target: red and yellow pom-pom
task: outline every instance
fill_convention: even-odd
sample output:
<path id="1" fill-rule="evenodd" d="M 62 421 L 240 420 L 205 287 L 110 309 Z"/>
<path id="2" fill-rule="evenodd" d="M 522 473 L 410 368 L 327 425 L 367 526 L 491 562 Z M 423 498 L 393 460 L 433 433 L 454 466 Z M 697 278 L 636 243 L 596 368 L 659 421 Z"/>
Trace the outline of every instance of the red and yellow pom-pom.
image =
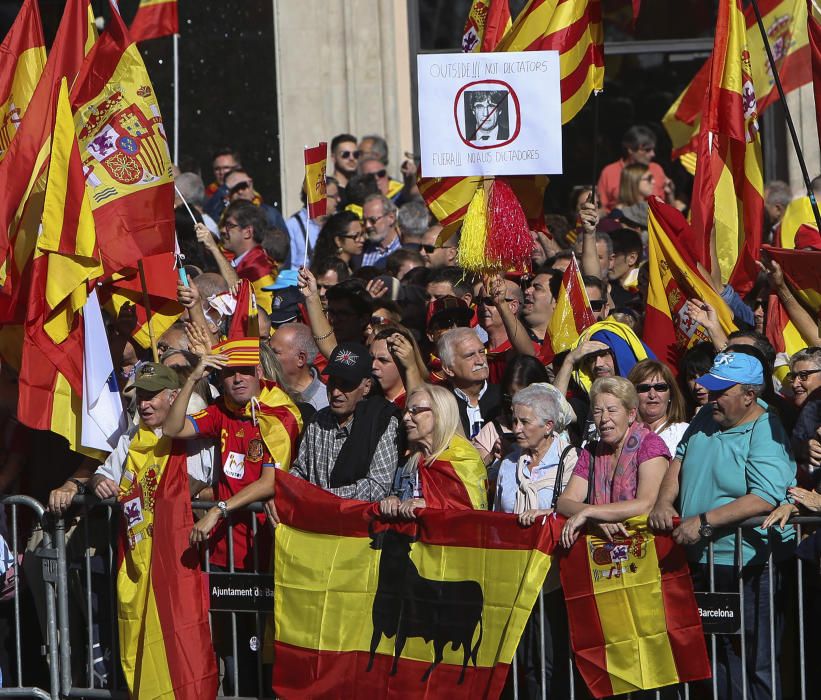
<path id="1" fill-rule="evenodd" d="M 523 271 L 529 269 L 533 243 L 527 219 L 519 201 L 509 185 L 502 180 L 497 180 L 493 183 L 488 200 L 488 229 L 486 251 L 488 264 L 496 269 Z"/>

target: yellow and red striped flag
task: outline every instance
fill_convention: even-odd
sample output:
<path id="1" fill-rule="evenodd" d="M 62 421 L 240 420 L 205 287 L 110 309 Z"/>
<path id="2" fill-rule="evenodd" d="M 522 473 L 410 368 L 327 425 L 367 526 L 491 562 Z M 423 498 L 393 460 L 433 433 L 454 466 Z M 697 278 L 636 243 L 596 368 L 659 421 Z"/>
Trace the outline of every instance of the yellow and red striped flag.
<path id="1" fill-rule="evenodd" d="M 37 0 L 25 0 L 11 28 L 0 46 L 0 161 L 4 157 L 17 131 L 43 72 L 46 61 L 45 44 Z"/>
<path id="2" fill-rule="evenodd" d="M 150 39 L 179 34 L 178 5 L 177 0 L 141 0 L 130 28 L 130 34 L 134 42 L 140 42 Z"/>
<path id="3" fill-rule="evenodd" d="M 18 419 L 29 427 L 56 432 L 67 439 L 72 450 L 87 452 L 80 444 L 80 416 L 83 385 L 83 329 L 80 312 L 87 298 L 90 284 L 102 274 L 103 269 L 99 259 L 94 222 L 87 195 L 65 78 L 59 87 L 42 221 L 42 228 L 32 260 L 31 287 L 26 317 L 19 385 Z"/>
<path id="4" fill-rule="evenodd" d="M 559 50 L 561 78 L 560 85 L 562 104 L 562 124 L 567 123 L 582 109 L 592 91 L 603 90 L 604 68 L 603 34 L 600 0 L 530 0 L 497 47 L 498 51 Z"/>
<path id="5" fill-rule="evenodd" d="M 559 553 L 561 581 L 567 608 L 571 642 L 577 667 L 594 698 L 601 698 L 709 678 L 711 674 L 705 639 L 684 549 L 673 541 L 670 534 L 655 533 L 647 527 L 647 515 L 630 519 L 625 523 L 630 535 L 607 541 L 591 535 L 581 536 L 568 551 Z"/>
<path id="6" fill-rule="evenodd" d="M 764 24 L 777 66 L 778 74 L 785 92 L 790 92 L 810 82 L 810 48 L 808 42 L 806 0 L 758 0 Z M 672 141 L 672 158 L 678 158 L 686 154 L 696 154 L 698 147 L 698 134 L 705 93 L 709 83 L 711 59 L 708 59 L 669 109 L 662 121 Z M 750 56 L 752 82 L 761 93 L 758 97 L 758 114 L 763 114 L 767 108 L 780 99 L 752 7 L 748 6 L 745 14 L 747 46 Z"/>
<path id="7" fill-rule="evenodd" d="M 724 331 L 728 333 L 735 330 L 732 313 L 724 301 L 702 277 L 682 242 L 691 233 L 689 224 L 678 210 L 654 197 L 649 200 L 648 233 L 648 261 L 649 285 L 646 308 L 644 342 L 676 373 L 681 354 L 697 342 L 710 340 L 707 332 L 686 313 L 687 299 L 699 299 L 709 304 L 715 309 Z"/>
<path id="8" fill-rule="evenodd" d="M 761 243 L 761 231 L 763 219 L 763 175 L 761 146 L 757 120 L 758 113 L 749 52 L 746 45 L 745 21 L 738 0 L 720 0 L 710 77 L 702 113 L 698 157 L 691 209 L 692 224 L 700 242 L 697 252 L 698 259 L 707 269 L 711 269 L 710 240 L 714 225 L 715 247 L 722 280 L 728 282 L 742 295 L 752 289 L 758 274 L 756 261 Z"/>
<path id="9" fill-rule="evenodd" d="M 499 697 L 518 642 L 549 569 L 558 532 L 550 522 L 521 529 L 513 515 L 469 510 L 425 508 L 412 524 L 379 521 L 377 505 L 338 498 L 309 483 L 278 471 L 275 498 L 281 523 L 276 529 L 274 580 L 275 659 L 272 687 L 280 697 L 343 698 L 398 697 L 406 698 Z"/>
<path id="10" fill-rule="evenodd" d="M 103 264 L 107 278 L 114 280 L 111 296 L 115 309 L 127 302 L 135 304 L 144 324 L 145 312 L 139 286 L 135 288 L 128 280 L 137 281 L 136 267 L 138 259 L 151 266 L 156 274 L 149 284 L 162 301 L 152 307 L 156 335 L 161 333 L 183 312 L 170 291 L 176 284 L 176 269 L 164 264 L 174 254 L 175 238 L 173 173 L 164 125 L 155 93 L 141 56 L 119 13 L 114 11 L 105 32 L 86 59 L 72 89 L 71 99 Z M 133 338 L 143 347 L 149 347 L 147 330 L 141 327 Z M 100 297 L 109 298 L 104 289 Z"/>
<path id="11" fill-rule="evenodd" d="M 218 679 L 199 558 L 191 549 L 188 539 L 193 523 L 184 445 L 174 445 L 169 438 L 157 436 L 153 430 L 140 426 L 129 448 L 127 466 L 119 485 L 118 501 L 122 504 L 123 519 L 120 540 L 117 585 L 117 607 L 121 665 L 132 698 L 174 698 L 178 700 L 197 700 L 216 697 Z"/>
<path id="12" fill-rule="evenodd" d="M 556 299 L 556 305 L 538 358 L 545 364 L 550 363 L 556 355 L 572 348 L 584 330 L 596 322 L 585 288 L 581 273 L 574 255 L 564 273 L 559 293 Z"/>
<path id="13" fill-rule="evenodd" d="M 304 188 L 309 219 L 315 219 L 326 214 L 327 210 L 326 181 L 327 142 L 321 142 L 318 146 L 304 149 L 305 175 Z"/>
<path id="14" fill-rule="evenodd" d="M 462 44 L 462 52 L 492 52 L 512 25 L 508 0 L 473 0 L 463 33 Z"/>

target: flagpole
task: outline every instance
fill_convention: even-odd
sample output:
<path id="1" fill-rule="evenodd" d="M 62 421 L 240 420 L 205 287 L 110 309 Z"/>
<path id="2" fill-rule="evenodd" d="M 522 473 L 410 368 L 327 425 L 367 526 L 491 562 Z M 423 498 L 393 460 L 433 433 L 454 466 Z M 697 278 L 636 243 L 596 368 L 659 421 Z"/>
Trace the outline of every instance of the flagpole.
<path id="1" fill-rule="evenodd" d="M 760 11 L 757 0 L 751 0 L 770 66 L 772 75 L 782 103 L 787 124 L 799 163 L 817 227 L 821 231 L 821 216 L 815 196 L 812 189 L 811 182 L 797 134 L 786 99 L 784 91 Z"/>
<path id="2" fill-rule="evenodd" d="M 598 92 L 594 89 L 592 93 L 593 103 L 593 129 L 592 174 L 593 172 L 591 191 L 591 201 L 598 206 L 596 195 L 596 190 L 598 175 L 598 166 L 597 161 L 599 122 L 599 111 Z"/>
<path id="3" fill-rule="evenodd" d="M 144 266 L 141 258 L 138 262 L 138 270 L 142 289 L 143 301 L 146 311 L 147 320 L 146 323 L 148 330 L 153 359 L 155 363 L 159 363 L 159 356 L 157 344 L 152 325 L 152 314 L 149 293 L 148 295 Z"/>
<path id="4" fill-rule="evenodd" d="M 307 269 L 308 265 L 309 230 L 311 221 L 310 210 L 310 203 L 306 191 L 306 215 L 305 240 L 304 257 L 302 267 Z M 305 160 L 305 152 L 309 148 L 305 144 L 303 154 L 303 163 Z"/>
<path id="5" fill-rule="evenodd" d="M 174 121 L 173 126 L 174 132 L 173 155 L 173 163 L 178 166 L 179 160 L 179 65 L 179 33 L 173 34 L 173 83 Z"/>

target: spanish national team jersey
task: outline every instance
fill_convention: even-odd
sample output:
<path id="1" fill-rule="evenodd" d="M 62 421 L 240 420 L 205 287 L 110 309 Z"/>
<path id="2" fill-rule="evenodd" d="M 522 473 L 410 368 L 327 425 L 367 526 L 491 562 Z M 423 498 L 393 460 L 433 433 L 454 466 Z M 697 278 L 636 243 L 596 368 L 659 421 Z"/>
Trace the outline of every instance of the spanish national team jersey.
<path id="1" fill-rule="evenodd" d="M 239 417 L 228 411 L 221 398 L 217 403 L 198 413 L 188 417 L 199 434 L 220 439 L 220 466 L 217 470 L 217 500 L 226 500 L 248 485 L 259 479 L 263 468 L 273 468 L 277 463 L 268 450 L 261 436 L 259 427 L 249 418 Z M 254 569 L 252 515 L 248 512 L 234 512 L 228 516 L 233 529 L 234 566 L 237 570 Z M 209 540 L 210 562 L 221 567 L 229 567 L 227 531 L 229 522 L 221 519 Z M 259 567 L 267 567 L 270 559 L 272 537 L 263 514 L 258 514 L 257 532 L 258 556 L 257 562 Z"/>

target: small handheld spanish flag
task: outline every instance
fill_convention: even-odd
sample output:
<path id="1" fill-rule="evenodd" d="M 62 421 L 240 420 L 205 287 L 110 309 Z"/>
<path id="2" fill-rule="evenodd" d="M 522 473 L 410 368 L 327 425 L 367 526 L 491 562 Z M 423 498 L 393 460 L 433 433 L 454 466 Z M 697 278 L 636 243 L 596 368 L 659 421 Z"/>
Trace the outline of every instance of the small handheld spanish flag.
<path id="1" fill-rule="evenodd" d="M 309 218 L 315 219 L 326 214 L 327 208 L 326 185 L 327 142 L 321 142 L 318 146 L 304 149 L 305 170 L 305 178 L 304 187 Z"/>

